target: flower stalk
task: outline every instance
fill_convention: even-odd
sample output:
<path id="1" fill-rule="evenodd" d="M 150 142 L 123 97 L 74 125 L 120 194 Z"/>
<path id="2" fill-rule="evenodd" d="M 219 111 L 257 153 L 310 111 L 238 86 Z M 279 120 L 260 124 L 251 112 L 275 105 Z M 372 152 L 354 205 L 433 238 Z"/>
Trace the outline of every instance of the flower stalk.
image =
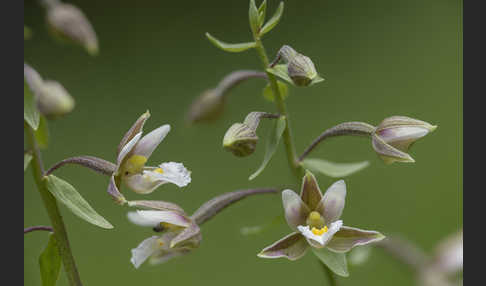
<path id="1" fill-rule="evenodd" d="M 48 190 L 42 178 L 43 178 L 44 169 L 39 148 L 32 130 L 28 125 L 24 123 L 24 131 L 25 129 L 29 149 L 33 150 L 32 167 L 34 180 L 41 196 L 42 200 L 52 224 L 52 227 L 63 264 L 70 286 L 81 286 L 82 284 L 76 265 L 74 258 L 71 251 L 67 234 L 64 223 L 55 199 L 51 193 Z"/>

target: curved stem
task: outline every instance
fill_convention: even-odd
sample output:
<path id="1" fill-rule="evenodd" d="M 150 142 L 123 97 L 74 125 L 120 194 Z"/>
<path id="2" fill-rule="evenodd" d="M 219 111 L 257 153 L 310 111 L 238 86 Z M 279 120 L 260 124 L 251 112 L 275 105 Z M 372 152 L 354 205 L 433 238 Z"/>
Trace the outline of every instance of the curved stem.
<path id="1" fill-rule="evenodd" d="M 24 234 L 34 231 L 40 231 L 38 230 L 53 232 L 53 228 L 49 226 L 34 226 L 30 227 L 24 228 Z"/>
<path id="2" fill-rule="evenodd" d="M 32 130 L 29 126 L 24 123 L 24 127 L 29 147 L 33 152 L 32 167 L 34 180 L 36 184 L 49 217 L 51 221 L 54 234 L 67 276 L 70 286 L 81 286 L 82 284 L 70 247 L 69 242 L 63 220 L 60 213 L 55 199 L 52 194 L 48 190 L 43 179 L 42 181 L 44 170 L 40 152 L 38 148 L 37 143 Z"/>
<path id="3" fill-rule="evenodd" d="M 240 83 L 248 79 L 253 78 L 262 78 L 266 79 L 267 78 L 267 74 L 263 72 L 251 70 L 236 70 L 238 71 L 234 71 L 227 75 L 220 81 L 218 85 L 215 89 L 219 91 L 219 93 L 223 96 L 231 89 L 235 87 Z"/>
<path id="4" fill-rule="evenodd" d="M 276 106 L 278 110 L 281 115 L 285 116 L 286 120 L 286 126 L 283 135 L 284 143 L 286 151 L 288 162 L 291 169 L 297 180 L 300 181 L 304 173 L 303 169 L 297 162 L 297 157 L 294 146 L 291 133 L 290 123 L 289 116 L 287 112 L 286 106 L 278 87 L 277 81 L 274 75 L 266 71 L 269 66 L 269 61 L 265 49 L 259 36 L 254 34 L 254 37 L 256 44 L 255 50 L 256 49 L 268 78 L 273 92 L 275 96 L 275 100 Z"/>
<path id="5" fill-rule="evenodd" d="M 346 122 L 337 125 L 324 131 L 321 135 L 314 140 L 311 144 L 302 154 L 298 159 L 298 162 L 301 162 L 319 143 L 328 138 L 338 136 L 348 135 L 363 136 L 370 136 L 375 129 L 375 127 L 369 124 L 362 122 Z"/>
<path id="6" fill-rule="evenodd" d="M 57 163 L 45 172 L 44 176 L 47 176 L 57 169 L 66 164 L 77 164 L 91 169 L 105 175 L 110 176 L 113 174 L 116 168 L 116 165 L 110 162 L 103 159 L 91 156 L 79 156 L 77 157 L 71 157 L 63 160 Z"/>
<path id="7" fill-rule="evenodd" d="M 402 238 L 396 237 L 391 237 L 389 236 L 385 239 L 376 243 L 376 245 L 380 247 L 401 262 L 409 266 L 414 270 L 420 271 L 423 267 L 428 259 L 427 255 L 419 248 L 409 241 Z"/>

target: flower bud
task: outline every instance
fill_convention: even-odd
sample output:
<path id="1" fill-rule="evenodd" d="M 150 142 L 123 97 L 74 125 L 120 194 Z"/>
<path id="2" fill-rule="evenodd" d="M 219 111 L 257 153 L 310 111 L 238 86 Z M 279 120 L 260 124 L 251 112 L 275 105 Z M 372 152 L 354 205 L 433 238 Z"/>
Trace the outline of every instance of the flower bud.
<path id="1" fill-rule="evenodd" d="M 221 116 L 224 108 L 224 98 L 220 92 L 216 89 L 211 89 L 204 92 L 197 98 L 193 102 L 190 107 L 188 112 L 187 119 L 190 123 L 194 123 L 204 121 L 211 121 L 216 119 Z"/>
<path id="2" fill-rule="evenodd" d="M 224 137 L 223 142 L 223 146 L 226 150 L 230 151 L 235 155 L 239 157 L 244 157 L 249 155 L 253 153 L 256 148 L 256 145 L 258 141 L 258 137 L 253 129 L 248 125 L 244 123 L 234 123 L 227 131 Z"/>
<path id="3" fill-rule="evenodd" d="M 315 83 L 323 80 L 318 74 L 312 60 L 308 57 L 297 52 L 291 47 L 285 44 L 279 51 L 275 60 L 270 66 L 273 66 L 282 58 L 287 61 L 287 74 L 296 86 L 307 86 L 314 82 Z"/>
<path id="4" fill-rule="evenodd" d="M 74 107 L 75 103 L 73 98 L 60 83 L 56 81 L 47 80 L 42 83 L 39 89 L 38 99 L 38 106 L 41 113 L 48 117 L 54 118 L 60 116 L 64 115 L 72 111 Z"/>
<path id="5" fill-rule="evenodd" d="M 49 27 L 53 33 L 65 39 L 70 40 L 83 46 L 89 54 L 94 55 L 98 54 L 98 42 L 96 34 L 89 21 L 82 11 L 74 5 L 61 3 L 57 3 L 47 6 L 47 22 Z"/>
<path id="6" fill-rule="evenodd" d="M 250 112 L 246 117 L 243 123 L 234 123 L 227 131 L 224 137 L 223 142 L 223 146 L 226 150 L 230 151 L 235 155 L 239 157 L 244 157 L 249 155 L 253 153 L 256 148 L 256 145 L 258 141 L 258 135 L 257 137 L 256 132 L 261 118 L 278 118 L 280 115 L 271 114 L 263 112 Z"/>
<path id="7" fill-rule="evenodd" d="M 403 116 L 393 116 L 383 120 L 375 130 L 372 136 L 372 141 L 373 147 L 380 157 L 388 164 L 392 163 L 396 161 L 403 162 L 414 162 L 414 159 L 410 155 L 406 153 L 413 143 L 436 129 L 437 127 L 426 122 L 419 120 Z"/>

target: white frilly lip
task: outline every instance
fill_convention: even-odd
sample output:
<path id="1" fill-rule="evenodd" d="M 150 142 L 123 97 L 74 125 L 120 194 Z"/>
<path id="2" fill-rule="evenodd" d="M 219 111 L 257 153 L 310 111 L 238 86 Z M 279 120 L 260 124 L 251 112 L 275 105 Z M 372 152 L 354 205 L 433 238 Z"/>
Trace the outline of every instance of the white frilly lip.
<path id="1" fill-rule="evenodd" d="M 135 248 L 131 250 L 132 256 L 130 260 L 136 269 L 137 268 L 151 256 L 161 248 L 161 246 L 159 242 L 159 236 L 153 236 L 144 240 Z"/>
<path id="2" fill-rule="evenodd" d="M 328 231 L 324 233 L 321 235 L 317 235 L 313 233 L 308 225 L 304 226 L 300 225 L 296 227 L 305 237 L 314 241 L 318 243 L 322 246 L 325 246 L 331 239 L 337 231 L 341 228 L 343 224 L 342 220 L 338 220 L 336 221 L 331 223 L 328 228 Z"/>
<path id="3" fill-rule="evenodd" d="M 153 181 L 163 182 L 165 183 L 169 182 L 181 187 L 187 186 L 191 181 L 191 173 L 182 163 L 172 162 L 166 162 L 168 163 L 163 163 L 159 165 L 163 172 L 164 173 L 160 173 L 153 170 L 146 170 L 142 173 Z"/>

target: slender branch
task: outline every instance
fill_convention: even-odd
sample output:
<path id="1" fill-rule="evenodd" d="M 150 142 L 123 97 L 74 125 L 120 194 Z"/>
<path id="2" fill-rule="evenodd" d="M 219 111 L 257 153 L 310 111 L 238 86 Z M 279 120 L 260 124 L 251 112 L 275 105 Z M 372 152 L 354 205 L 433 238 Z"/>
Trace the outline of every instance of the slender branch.
<path id="1" fill-rule="evenodd" d="M 74 286 L 83 286 L 71 251 L 67 234 L 62 217 L 60 213 L 55 199 L 51 193 L 48 190 L 42 178 L 43 178 L 44 169 L 39 149 L 32 129 L 24 122 L 24 127 L 29 147 L 33 150 L 32 167 L 34 180 L 36 184 L 49 217 L 51 221 L 55 237 L 66 274 L 68 279 L 69 285 Z"/>
<path id="2" fill-rule="evenodd" d="M 375 129 L 375 127 L 369 124 L 362 122 L 346 122 L 337 125 L 324 131 L 321 135 L 314 140 L 311 144 L 302 154 L 297 161 L 300 162 L 321 142 L 326 139 L 331 137 L 347 135 L 364 136 L 369 136 Z"/>
<path id="3" fill-rule="evenodd" d="M 24 234 L 34 231 L 39 231 L 39 230 L 52 232 L 54 231 L 52 227 L 48 226 L 34 226 L 30 227 L 24 228 Z"/>
<path id="4" fill-rule="evenodd" d="M 218 196 L 206 202 L 197 209 L 191 217 L 196 223 L 196 224 L 200 225 L 205 222 L 224 209 L 230 205 L 248 196 L 256 194 L 275 193 L 279 191 L 276 189 L 250 189 L 248 190 L 243 190 L 231 192 L 226 193 Z"/>
<path id="5" fill-rule="evenodd" d="M 285 129 L 283 133 L 283 138 L 287 156 L 287 159 L 290 167 L 297 180 L 299 180 L 302 178 L 304 170 L 297 162 L 297 157 L 294 146 L 291 133 L 290 122 L 285 103 L 278 87 L 277 81 L 274 75 L 266 71 L 269 66 L 269 62 L 267 54 L 260 38 L 257 34 L 253 34 L 256 44 L 256 49 L 268 78 L 275 98 L 276 107 L 281 115 L 285 116 L 286 120 L 286 125 Z"/>
<path id="6" fill-rule="evenodd" d="M 44 173 L 44 177 L 50 174 L 57 169 L 66 164 L 77 164 L 91 169 L 105 175 L 110 176 L 112 175 L 116 168 L 116 165 L 110 162 L 103 159 L 91 156 L 79 156 L 77 157 L 73 157 L 65 159 L 57 163 Z"/>
<path id="7" fill-rule="evenodd" d="M 337 281 L 335 275 L 330 269 L 327 265 L 325 265 L 322 261 L 318 259 L 319 264 L 322 266 L 323 270 L 327 275 L 326 276 L 328 277 L 329 283 L 330 286 L 337 286 Z"/>
<path id="8" fill-rule="evenodd" d="M 419 248 L 409 241 L 399 237 L 395 236 L 388 236 L 384 240 L 377 242 L 376 246 L 377 245 L 401 262 L 409 266 L 416 271 L 420 271 L 425 264 L 428 259 L 427 255 Z"/>
<path id="9" fill-rule="evenodd" d="M 253 78 L 262 78 L 267 79 L 267 74 L 263 72 L 251 70 L 238 70 L 232 72 L 224 77 L 219 83 L 215 89 L 223 96 L 230 90 L 235 87 L 240 83 L 248 79 Z"/>

